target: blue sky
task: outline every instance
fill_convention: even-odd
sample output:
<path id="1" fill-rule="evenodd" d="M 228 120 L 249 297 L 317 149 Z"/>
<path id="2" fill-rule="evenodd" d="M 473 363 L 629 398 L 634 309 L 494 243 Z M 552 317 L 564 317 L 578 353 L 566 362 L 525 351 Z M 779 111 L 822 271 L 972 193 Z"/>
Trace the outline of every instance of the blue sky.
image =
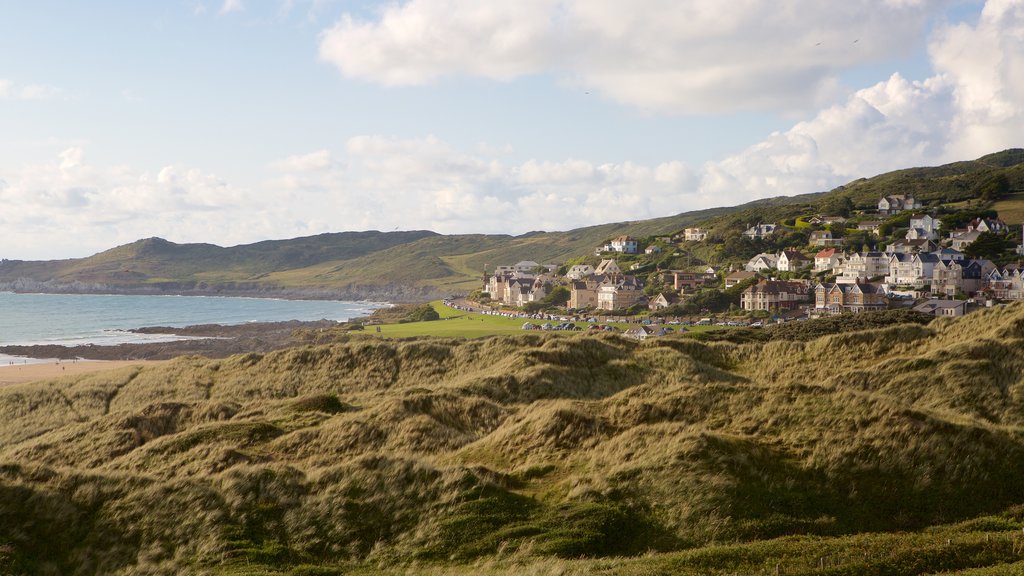
<path id="1" fill-rule="evenodd" d="M 161 236 L 174 241 L 230 244 L 349 229 L 431 229 L 443 232 L 517 233 L 660 216 L 777 195 L 813 192 L 894 168 L 964 159 L 1021 144 L 1024 54 L 1024 1 L 852 0 L 846 3 L 679 0 L 528 0 L 508 5 L 465 0 L 337 1 L 180 0 L 160 2 L 38 2 L 0 2 L 0 203 L 0 257 L 33 259 L 82 256 L 142 237 Z"/>

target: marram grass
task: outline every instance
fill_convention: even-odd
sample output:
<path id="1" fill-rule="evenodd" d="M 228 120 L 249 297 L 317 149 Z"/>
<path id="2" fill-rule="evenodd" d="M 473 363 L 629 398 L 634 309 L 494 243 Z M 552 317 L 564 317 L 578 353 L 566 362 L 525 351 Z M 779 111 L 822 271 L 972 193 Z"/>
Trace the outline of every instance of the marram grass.
<path id="1" fill-rule="evenodd" d="M 386 341 L 372 338 L 215 360 L 184 357 L 165 365 L 0 388 L 0 574 L 505 574 L 1013 574 L 1024 558 L 1024 436 L 1024 306 L 1011 306 L 952 321 L 895 325 L 816 338 L 735 344 L 671 337 L 638 343 L 616 336 L 509 335 L 477 340 L 437 339 Z"/>

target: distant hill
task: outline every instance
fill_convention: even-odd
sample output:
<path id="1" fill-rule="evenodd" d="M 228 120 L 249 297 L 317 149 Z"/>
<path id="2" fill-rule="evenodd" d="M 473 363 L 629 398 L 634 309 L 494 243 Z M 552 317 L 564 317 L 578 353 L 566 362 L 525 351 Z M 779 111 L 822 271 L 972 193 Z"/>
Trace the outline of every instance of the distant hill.
<path id="1" fill-rule="evenodd" d="M 439 339 L 388 341 L 359 336 L 340 343 L 213 360 L 187 356 L 162 365 L 0 388 L 0 573 L 7 574 L 430 574 L 867 574 L 905 576 L 993 566 L 981 574 L 1021 574 L 1020 534 L 1024 524 L 1024 303 L 961 317 L 840 333 L 806 341 L 781 339 L 765 343 L 704 343 L 678 335 L 640 343 L 617 336 L 535 334 L 474 340 Z"/>
<path id="2" fill-rule="evenodd" d="M 767 199 L 736 206 L 695 211 L 662 218 L 591 226 L 563 232 L 533 232 L 519 236 L 474 234 L 442 235 L 428 231 L 380 232 L 376 231 L 335 233 L 285 240 L 276 240 L 225 248 L 209 244 L 177 244 L 158 238 L 141 240 L 82 259 L 37 262 L 3 261 L 0 265 L 0 289 L 87 292 L 230 293 L 414 300 L 473 289 L 485 268 L 527 260 L 553 264 L 593 253 L 594 247 L 615 236 L 627 234 L 642 238 L 671 234 L 687 226 L 702 225 L 733 236 L 752 222 L 774 222 L 823 211 L 846 197 L 856 209 L 872 210 L 881 195 L 912 194 L 930 206 L 951 205 L 979 198 L 992 178 L 1005 177 L 1013 193 L 1024 194 L 1024 149 L 1011 149 L 974 160 L 927 168 L 912 168 L 856 180 L 828 192 Z"/>

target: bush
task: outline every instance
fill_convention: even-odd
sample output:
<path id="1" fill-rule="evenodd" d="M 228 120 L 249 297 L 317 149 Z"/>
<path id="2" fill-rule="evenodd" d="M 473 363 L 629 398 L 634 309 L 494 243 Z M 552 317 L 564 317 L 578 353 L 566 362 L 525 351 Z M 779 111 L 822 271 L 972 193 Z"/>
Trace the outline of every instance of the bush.
<path id="1" fill-rule="evenodd" d="M 418 322 L 439 320 L 441 315 L 429 304 L 423 304 L 411 312 L 405 319 L 406 322 Z"/>

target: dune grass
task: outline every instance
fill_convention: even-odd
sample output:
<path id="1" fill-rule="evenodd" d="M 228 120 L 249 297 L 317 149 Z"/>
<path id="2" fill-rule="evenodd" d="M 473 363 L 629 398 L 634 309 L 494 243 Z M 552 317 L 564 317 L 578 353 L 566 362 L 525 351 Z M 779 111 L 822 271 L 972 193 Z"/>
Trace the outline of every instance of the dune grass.
<path id="1" fill-rule="evenodd" d="M 337 573 L 438 574 L 851 574 L 990 573 L 1022 562 L 1024 506 L 1024 306 L 1016 305 L 929 324 L 901 324 L 816 338 L 738 344 L 669 336 L 640 343 L 615 335 L 521 333 L 480 338 L 359 339 L 347 342 L 212 360 L 191 357 L 156 366 L 0 388 L 0 574 L 327 574 Z"/>

